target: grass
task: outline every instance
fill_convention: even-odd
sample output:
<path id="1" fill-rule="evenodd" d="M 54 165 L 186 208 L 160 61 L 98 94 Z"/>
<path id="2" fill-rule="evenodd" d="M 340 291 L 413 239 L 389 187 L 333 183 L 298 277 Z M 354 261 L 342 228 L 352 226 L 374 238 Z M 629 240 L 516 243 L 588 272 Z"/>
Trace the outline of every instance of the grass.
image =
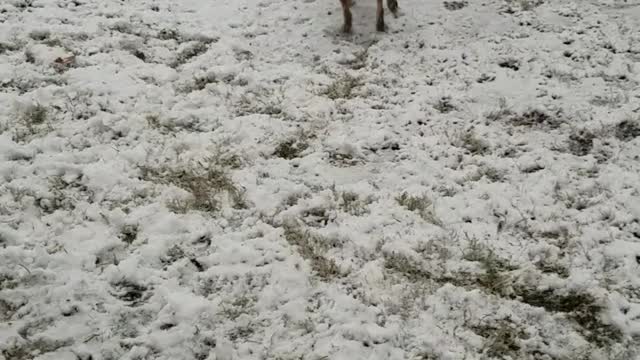
<path id="1" fill-rule="evenodd" d="M 12 52 L 20 50 L 21 47 L 18 45 L 11 43 L 4 42 L 0 42 L 0 54 L 3 54 L 8 52 Z"/>
<path id="2" fill-rule="evenodd" d="M 287 242 L 292 246 L 294 246 L 303 259 L 309 262 L 312 270 L 321 280 L 326 281 L 342 276 L 340 270 L 334 261 L 325 255 L 330 243 L 334 243 L 331 240 L 305 230 L 298 226 L 288 225 L 284 227 L 284 236 Z"/>
<path id="3" fill-rule="evenodd" d="M 587 341 L 599 347 L 605 347 L 615 342 L 620 342 L 624 336 L 621 330 L 611 324 L 604 322 L 602 318 L 602 313 L 606 308 L 603 303 L 592 295 L 586 292 L 580 292 L 574 290 L 562 293 L 552 289 L 547 289 L 541 290 L 536 288 L 515 286 L 516 296 L 518 300 L 531 306 L 543 308 L 548 312 L 557 313 L 562 313 L 577 326 L 578 330 Z"/>
<path id="4" fill-rule="evenodd" d="M 496 168 L 485 164 L 485 165 L 481 166 L 480 170 L 480 174 L 485 178 L 492 182 L 503 182 L 506 180 L 506 176 L 505 172 L 500 170 Z"/>
<path id="5" fill-rule="evenodd" d="M 168 249 L 165 255 L 161 258 L 161 262 L 166 265 L 169 265 L 174 263 L 186 257 L 186 254 L 184 250 L 178 245 L 174 245 Z"/>
<path id="6" fill-rule="evenodd" d="M 491 111 L 485 114 L 485 118 L 491 121 L 498 121 L 503 119 L 513 114 L 513 111 L 509 107 L 505 98 L 500 98 L 499 100 L 497 109 Z"/>
<path id="7" fill-rule="evenodd" d="M 40 125 L 44 123 L 47 119 L 48 115 L 48 110 L 46 107 L 39 104 L 34 104 L 36 105 L 31 105 L 27 107 L 24 111 L 23 116 L 23 121 L 30 126 Z"/>
<path id="8" fill-rule="evenodd" d="M 209 45 L 203 41 L 193 41 L 193 42 L 183 47 L 183 49 L 178 52 L 173 62 L 169 64 L 169 67 L 176 68 L 189 62 L 194 58 L 199 56 L 205 53 L 209 49 Z"/>
<path id="9" fill-rule="evenodd" d="M 264 88 L 262 89 L 249 91 L 241 96 L 239 101 L 234 105 L 237 116 L 243 116 L 255 114 L 260 114 L 264 115 L 277 116 L 283 115 L 282 103 L 284 100 L 284 96 L 281 90 Z"/>
<path id="10" fill-rule="evenodd" d="M 118 21 L 108 27 L 110 30 L 124 34 L 132 35 L 136 35 L 136 33 L 134 27 L 131 23 L 124 21 Z"/>
<path id="11" fill-rule="evenodd" d="M 222 82 L 220 81 L 227 83 L 233 80 L 233 77 L 228 77 L 220 78 L 214 73 L 210 72 L 204 74 L 195 76 L 190 82 L 180 85 L 176 89 L 182 93 L 188 94 L 197 91 L 205 90 L 209 84 L 214 84 Z"/>
<path id="12" fill-rule="evenodd" d="M 571 83 L 578 80 L 578 77 L 571 72 L 557 69 L 549 69 L 545 71 L 543 75 L 549 79 L 555 79 L 561 82 L 566 83 Z"/>
<path id="13" fill-rule="evenodd" d="M 482 353 L 485 357 L 501 359 L 507 358 L 516 359 L 522 358 L 523 354 L 523 350 L 520 341 L 526 339 L 527 336 L 522 327 L 515 323 L 510 318 L 506 318 L 489 323 L 470 327 L 472 331 L 486 339 L 483 346 Z"/>
<path id="14" fill-rule="evenodd" d="M 69 114 L 73 120 L 87 120 L 96 114 L 97 112 L 96 106 L 94 106 L 93 92 L 89 90 L 82 90 L 71 94 L 73 95 L 66 94 L 64 107 L 66 111 L 65 112 Z M 110 111 L 106 106 L 98 105 L 99 110 L 108 112 Z"/>
<path id="15" fill-rule="evenodd" d="M 303 137 L 299 139 L 288 139 L 282 142 L 277 145 L 274 151 L 274 155 L 278 157 L 283 159 L 290 160 L 300 157 L 303 152 L 310 146 Z"/>
<path id="16" fill-rule="evenodd" d="M 482 164 L 475 173 L 472 174 L 467 178 L 471 181 L 478 181 L 484 178 L 491 182 L 503 182 L 507 179 L 506 172 L 498 169 L 494 167 L 487 164 Z"/>
<path id="17" fill-rule="evenodd" d="M 476 279 L 478 284 L 490 293 L 500 293 L 507 279 L 506 273 L 516 269 L 507 261 L 497 256 L 492 248 L 482 243 L 476 238 L 467 236 L 467 246 L 463 253 L 463 259 L 470 261 L 479 263 L 484 272 Z"/>
<path id="18" fill-rule="evenodd" d="M 288 195 L 286 199 L 283 202 L 283 206 L 286 208 L 293 206 L 295 206 L 300 200 L 301 199 L 309 197 L 309 194 L 303 193 L 293 193 L 289 195 Z"/>
<path id="19" fill-rule="evenodd" d="M 120 336 L 124 338 L 134 338 L 140 335 L 140 326 L 148 325 L 152 318 L 151 314 L 148 310 L 140 308 L 122 308 L 116 312 L 109 319 L 109 332 L 116 336 Z M 114 357 L 110 357 L 110 359 L 114 359 Z"/>
<path id="20" fill-rule="evenodd" d="M 42 30 L 34 30 L 29 33 L 28 36 L 32 39 L 36 41 L 43 41 L 49 39 L 52 33 L 48 30 L 44 29 Z"/>
<path id="21" fill-rule="evenodd" d="M 18 310 L 17 306 L 3 299 L 0 299 L 0 322 L 5 322 L 11 319 L 14 313 Z M 0 281 L 0 291 L 4 289 L 5 288 Z"/>
<path id="22" fill-rule="evenodd" d="M 202 76 L 196 77 L 194 80 L 193 88 L 191 92 L 195 90 L 201 90 L 205 89 L 208 84 L 216 83 L 220 80 L 216 77 L 215 73 L 209 73 Z"/>
<path id="23" fill-rule="evenodd" d="M 541 109 L 531 108 L 521 112 L 516 112 L 509 107 L 505 99 L 501 98 L 499 101 L 497 108 L 485 114 L 485 118 L 490 121 L 504 121 L 510 125 L 517 127 L 551 130 L 559 128 L 564 122 L 561 111 L 549 112 Z"/>
<path id="24" fill-rule="evenodd" d="M 139 231 L 139 228 L 137 224 L 128 224 L 123 226 L 123 227 L 120 231 L 118 238 L 124 242 L 130 245 L 131 244 L 137 239 Z"/>
<path id="25" fill-rule="evenodd" d="M 173 40 L 179 43 L 182 43 L 191 41 L 195 41 L 203 43 L 207 45 L 217 42 L 220 39 L 217 37 L 211 37 L 204 35 L 199 34 L 195 34 L 195 35 L 182 33 L 177 30 L 173 28 L 163 28 L 156 33 L 155 37 L 160 40 Z"/>
<path id="26" fill-rule="evenodd" d="M 521 11 L 530 11 L 543 4 L 544 4 L 544 0 L 505 0 L 506 3 L 513 12 L 513 8 L 515 8 Z"/>
<path id="27" fill-rule="evenodd" d="M 113 284 L 113 291 L 111 294 L 118 299 L 124 302 L 131 307 L 136 307 L 144 303 L 150 295 L 147 291 L 148 289 L 147 287 L 125 279 L 117 282 Z"/>
<path id="28" fill-rule="evenodd" d="M 122 50 L 126 51 L 132 55 L 143 61 L 146 61 L 146 56 L 144 52 L 140 49 L 141 44 L 139 42 L 133 41 L 124 40 L 120 41 L 120 46 Z"/>
<path id="29" fill-rule="evenodd" d="M 30 64 L 35 64 L 36 60 L 35 55 L 32 51 L 31 49 L 25 49 L 24 53 L 24 57 L 25 61 L 26 62 Z"/>
<path id="30" fill-rule="evenodd" d="M 355 96 L 354 89 L 362 85 L 361 80 L 348 74 L 344 75 L 336 80 L 324 91 L 324 95 L 333 100 L 342 99 L 349 99 Z"/>
<path id="31" fill-rule="evenodd" d="M 305 224 L 315 227 L 322 227 L 326 225 L 333 220 L 333 211 L 332 207 L 317 206 L 306 209 L 302 212 L 302 217 Z"/>
<path id="32" fill-rule="evenodd" d="M 602 196 L 609 197 L 610 195 L 608 191 L 600 185 L 596 184 L 588 188 L 576 189 L 570 189 L 564 192 L 561 183 L 555 183 L 553 191 L 553 197 L 555 201 L 563 203 L 567 209 L 574 209 L 580 211 L 584 210 L 599 203 Z"/>
<path id="33" fill-rule="evenodd" d="M 496 77 L 495 75 L 484 73 L 482 73 L 476 80 L 476 82 L 480 83 L 484 83 L 491 82 L 495 81 Z"/>
<path id="34" fill-rule="evenodd" d="M 230 320 L 234 321 L 244 314 L 250 314 L 255 311 L 254 307 L 258 297 L 246 295 L 241 295 L 236 297 L 231 301 L 223 302 L 221 305 L 221 314 Z"/>
<path id="35" fill-rule="evenodd" d="M 178 41 L 181 37 L 180 33 L 177 30 L 169 28 L 164 28 L 166 29 L 162 29 L 156 34 L 156 38 L 157 38 L 161 40 L 174 40 Z"/>
<path id="36" fill-rule="evenodd" d="M 443 96 L 435 103 L 433 107 L 438 111 L 441 113 L 448 113 L 453 111 L 457 109 L 453 104 L 450 96 Z"/>
<path id="37" fill-rule="evenodd" d="M 506 59 L 499 62 L 498 61 L 498 66 L 502 68 L 505 68 L 510 69 L 514 71 L 518 71 L 520 68 L 520 63 L 518 60 L 514 59 Z"/>
<path id="38" fill-rule="evenodd" d="M 17 288 L 19 285 L 19 281 L 12 275 L 4 273 L 0 273 L 0 291 L 3 290 L 8 290 Z"/>
<path id="39" fill-rule="evenodd" d="M 384 268 L 386 269 L 402 275 L 410 281 L 415 282 L 430 280 L 432 276 L 428 271 L 424 270 L 419 261 L 402 254 L 394 253 L 389 254 L 384 254 Z"/>
<path id="40" fill-rule="evenodd" d="M 530 109 L 518 114 L 514 114 L 508 118 L 508 123 L 514 126 L 541 129 L 558 129 L 563 123 L 560 112 L 556 112 L 555 114 L 551 114 L 545 111 L 538 109 Z"/>
<path id="41" fill-rule="evenodd" d="M 227 332 L 227 336 L 230 340 L 234 342 L 239 340 L 243 340 L 245 341 L 249 338 L 254 334 L 256 330 L 254 326 L 250 322 L 250 324 L 238 326 L 234 328 Z"/>
<path id="42" fill-rule="evenodd" d="M 20 126 L 15 128 L 14 136 L 14 140 L 18 142 L 27 142 L 35 137 L 44 135 L 52 130 L 52 128 L 48 121 L 50 117 L 50 112 L 49 108 L 43 105 L 37 103 L 28 105 L 20 110 L 18 117 Z"/>
<path id="43" fill-rule="evenodd" d="M 614 130 L 614 134 L 615 138 L 621 141 L 630 141 L 640 136 L 640 120 L 626 119 L 615 125 Z"/>
<path id="44" fill-rule="evenodd" d="M 625 94 L 617 93 L 609 93 L 605 95 L 598 95 L 594 97 L 589 101 L 592 105 L 600 107 L 605 107 L 614 108 L 618 107 L 622 104 L 627 102 L 629 100 Z"/>
<path id="45" fill-rule="evenodd" d="M 355 55 L 354 59 L 346 63 L 350 68 L 354 70 L 358 70 L 364 68 L 366 65 L 368 57 L 368 52 L 370 47 L 366 47 L 366 48 L 354 54 Z"/>
<path id="46" fill-rule="evenodd" d="M 576 156 L 585 156 L 589 154 L 593 148 L 593 142 L 596 137 L 594 133 L 588 130 L 578 130 L 569 135 L 568 142 L 568 151 L 572 154 Z"/>
<path id="47" fill-rule="evenodd" d="M 463 252 L 463 258 L 468 261 L 478 262 L 483 272 L 479 274 L 463 273 L 446 274 L 440 271 L 433 273 L 425 269 L 421 260 L 399 253 L 384 254 L 384 269 L 400 274 L 413 283 L 431 281 L 435 284 L 442 285 L 448 283 L 468 289 L 480 289 L 489 294 L 493 294 L 502 296 L 508 277 L 507 273 L 517 268 L 507 261 L 497 256 L 494 251 L 474 238 L 470 238 L 468 242 L 468 246 Z M 446 259 L 450 255 L 446 249 L 441 249 L 438 255 L 441 259 Z"/>
<path id="48" fill-rule="evenodd" d="M 563 292 L 559 290 L 541 289 L 531 284 L 526 285 L 507 283 L 509 279 L 507 272 L 517 269 L 503 259 L 499 258 L 492 249 L 473 238 L 468 238 L 468 245 L 462 256 L 465 260 L 479 262 L 485 273 L 477 278 L 478 283 L 491 294 L 519 301 L 528 305 L 542 308 L 549 312 L 564 314 L 574 325 L 587 341 L 598 347 L 605 347 L 622 340 L 623 336 L 622 332 L 613 325 L 605 322 L 601 316 L 605 308 L 604 303 L 588 293 L 572 290 Z M 492 336 L 483 336 L 491 339 L 485 353 L 490 356 L 498 356 L 504 353 L 513 356 L 520 350 L 516 340 L 521 337 L 516 329 L 509 324 L 502 323 L 499 327 L 484 328 L 491 331 Z M 509 325 L 505 329 L 504 325 Z"/>
<path id="49" fill-rule="evenodd" d="M 13 5 L 20 9 L 25 10 L 25 9 L 33 7 L 33 4 L 34 0 L 17 0 Z"/>
<path id="50" fill-rule="evenodd" d="M 466 1 L 444 1 L 443 6 L 444 4 L 445 9 L 449 10 L 450 11 L 454 11 L 462 9 L 468 6 L 468 2 Z"/>
<path id="51" fill-rule="evenodd" d="M 4 348 L 1 353 L 4 358 L 14 360 L 30 360 L 42 355 L 53 352 L 63 347 L 71 345 L 72 341 L 51 340 L 43 339 L 36 339 L 34 340 L 30 340 L 13 344 Z"/>
<path id="52" fill-rule="evenodd" d="M 58 210 L 71 211 L 76 208 L 76 204 L 80 201 L 84 201 L 93 202 L 94 192 L 90 190 L 83 184 L 76 179 L 67 181 L 61 176 L 51 176 L 48 181 L 49 194 L 37 197 L 37 205 L 45 214 L 51 214 Z"/>
<path id="53" fill-rule="evenodd" d="M 164 134 L 167 134 L 175 131 L 176 127 L 169 123 L 162 122 L 159 114 L 149 114 L 144 117 L 149 127 L 157 130 Z"/>
<path id="54" fill-rule="evenodd" d="M 338 192 L 334 190 L 334 195 L 337 200 L 339 209 L 351 215 L 356 216 L 361 216 L 366 214 L 369 212 L 368 205 L 372 203 L 373 199 L 372 197 L 362 198 L 357 193 L 348 191 Z"/>
<path id="55" fill-rule="evenodd" d="M 548 274 L 555 274 L 562 278 L 568 278 L 570 275 L 570 270 L 565 266 L 561 264 L 557 263 L 553 263 L 546 261 L 542 261 L 535 264 L 538 269 L 543 273 Z"/>
<path id="56" fill-rule="evenodd" d="M 25 322 L 18 328 L 17 333 L 24 339 L 34 338 L 36 334 L 40 333 L 51 326 L 55 320 L 52 315 L 45 315 L 35 319 L 29 320 Z"/>
<path id="57" fill-rule="evenodd" d="M 349 153 L 345 153 L 335 150 L 329 150 L 328 159 L 329 163 L 337 167 L 349 167 L 358 165 L 363 163 L 363 159 L 359 157 L 355 157 Z"/>
<path id="58" fill-rule="evenodd" d="M 435 212 L 434 205 L 432 201 L 427 195 L 415 196 L 410 195 L 404 192 L 396 198 L 396 202 L 401 206 L 405 208 L 410 211 L 417 213 L 421 218 L 430 223 L 434 225 L 441 226 L 443 225 L 442 221 L 438 218 Z"/>
<path id="59" fill-rule="evenodd" d="M 234 183 L 227 172 L 228 164 L 224 161 L 230 157 L 219 156 L 206 159 L 206 163 L 197 163 L 177 168 L 164 167 L 159 169 L 142 168 L 142 177 L 147 180 L 169 185 L 173 185 L 189 192 L 192 196 L 186 200 L 177 200 L 168 204 L 171 210 L 179 213 L 183 213 L 193 210 L 207 212 L 215 212 L 220 210 L 222 205 L 221 195 L 226 194 L 230 200 L 233 208 L 239 209 L 247 207 L 243 192 Z"/>
<path id="60" fill-rule="evenodd" d="M 489 143 L 485 140 L 478 137 L 473 130 L 468 130 L 458 134 L 454 139 L 452 145 L 464 149 L 473 155 L 486 155 L 491 153 L 491 147 Z"/>

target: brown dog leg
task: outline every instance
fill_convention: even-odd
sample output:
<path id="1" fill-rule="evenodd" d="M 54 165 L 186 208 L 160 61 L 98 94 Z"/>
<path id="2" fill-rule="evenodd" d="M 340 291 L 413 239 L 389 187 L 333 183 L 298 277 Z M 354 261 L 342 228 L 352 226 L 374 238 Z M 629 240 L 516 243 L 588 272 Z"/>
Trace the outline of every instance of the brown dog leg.
<path id="1" fill-rule="evenodd" d="M 377 20 L 376 27 L 377 31 L 385 31 L 384 15 L 383 0 L 377 0 Z"/>
<path id="2" fill-rule="evenodd" d="M 351 5 L 351 0 L 340 0 L 342 6 L 344 22 L 343 28 L 343 32 L 346 33 L 350 33 L 352 29 L 352 15 L 350 9 L 349 9 Z"/>

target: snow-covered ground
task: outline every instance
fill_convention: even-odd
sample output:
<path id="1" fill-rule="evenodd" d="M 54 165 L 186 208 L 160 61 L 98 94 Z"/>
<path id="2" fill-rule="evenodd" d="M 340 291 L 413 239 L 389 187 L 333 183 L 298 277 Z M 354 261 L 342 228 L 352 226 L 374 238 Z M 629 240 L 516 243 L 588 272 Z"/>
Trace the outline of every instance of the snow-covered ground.
<path id="1" fill-rule="evenodd" d="M 2 0 L 0 8 L 0 359 L 174 359 L 310 359 L 445 359 L 630 360 L 640 358 L 640 7 L 638 0 L 470 0 L 464 1 L 400 0 L 400 16 L 386 15 L 387 33 L 375 33 L 375 0 L 357 0 L 354 6 L 354 35 L 344 36 L 338 0 Z"/>

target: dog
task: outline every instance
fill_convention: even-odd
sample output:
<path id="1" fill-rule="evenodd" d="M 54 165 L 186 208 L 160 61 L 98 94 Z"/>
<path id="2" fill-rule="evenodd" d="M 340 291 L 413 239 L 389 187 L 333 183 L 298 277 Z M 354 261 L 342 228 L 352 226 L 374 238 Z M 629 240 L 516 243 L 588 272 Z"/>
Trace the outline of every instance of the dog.
<path id="1" fill-rule="evenodd" d="M 350 33 L 352 30 L 352 15 L 350 9 L 353 3 L 353 0 L 340 0 L 343 12 L 344 23 L 343 28 L 343 33 Z M 381 32 L 385 31 L 383 0 L 377 0 L 376 25 L 376 29 Z M 398 0 L 387 0 L 387 6 L 390 11 L 395 15 L 397 15 L 398 5 Z"/>

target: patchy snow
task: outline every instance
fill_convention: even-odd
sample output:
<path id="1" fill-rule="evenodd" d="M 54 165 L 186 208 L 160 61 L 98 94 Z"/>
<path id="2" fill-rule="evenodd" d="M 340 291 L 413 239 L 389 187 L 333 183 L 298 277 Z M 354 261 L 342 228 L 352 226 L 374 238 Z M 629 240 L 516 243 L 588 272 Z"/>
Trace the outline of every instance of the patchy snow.
<path id="1" fill-rule="evenodd" d="M 339 34 L 342 20 L 338 1 L 232 0 L 152 0 L 122 1 L 11 0 L 0 3 L 0 360 L 42 359 L 349 359 L 639 359 L 640 353 L 640 5 L 636 0 L 470 0 L 466 1 L 400 0 L 400 16 L 387 15 L 387 33 L 375 33 L 375 1 L 358 0 L 354 6 L 354 35 Z"/>

